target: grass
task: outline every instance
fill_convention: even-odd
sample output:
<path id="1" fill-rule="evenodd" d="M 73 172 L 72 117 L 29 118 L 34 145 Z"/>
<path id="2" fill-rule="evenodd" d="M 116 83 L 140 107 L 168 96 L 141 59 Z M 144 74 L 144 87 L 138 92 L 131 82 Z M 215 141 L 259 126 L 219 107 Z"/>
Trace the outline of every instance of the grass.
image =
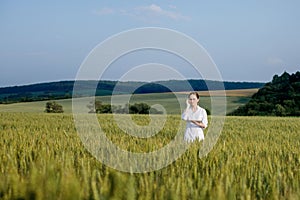
<path id="1" fill-rule="evenodd" d="M 160 170 L 141 174 L 133 174 L 120 172 L 106 166 L 96 160 L 83 146 L 77 134 L 71 114 L 21 113 L 8 113 L 2 112 L 0 116 L 0 160 L 0 199 L 142 199 L 267 199 L 300 199 L 300 118 L 278 117 L 226 117 L 224 127 L 221 135 L 213 149 L 207 156 L 200 159 L 197 154 L 203 143 L 195 142 L 180 158 L 170 165 Z M 166 123 L 162 131 L 155 137 L 147 141 L 127 136 L 118 129 L 115 124 L 111 123 L 113 119 L 111 115 L 97 115 L 109 138 L 125 149 L 129 149 L 133 151 L 147 151 L 153 148 L 159 148 L 171 139 L 176 132 L 176 127 L 180 119 L 180 115 L 171 115 L 172 120 Z M 148 117 L 141 115 L 134 119 L 139 124 L 148 124 Z"/>
<path id="2" fill-rule="evenodd" d="M 130 103 L 140 102 L 144 102 L 150 105 L 159 104 L 163 105 L 168 114 L 180 114 L 180 103 L 184 104 L 187 93 L 183 92 L 175 93 L 177 97 L 172 93 L 141 94 L 133 95 L 130 99 Z M 251 95 L 257 91 L 257 89 L 247 89 L 243 90 L 230 90 L 226 91 L 227 97 L 227 113 L 231 112 L 238 107 L 244 104 L 250 100 Z M 0 112 L 25 112 L 40 113 L 44 112 L 46 103 L 48 101 L 40 101 L 36 102 L 19 103 L 11 104 L 0 104 Z M 206 91 L 201 91 L 200 94 L 200 105 L 208 109 L 212 108 L 211 107 L 211 99 L 209 95 L 214 96 L 217 102 L 220 94 L 218 91 L 211 91 L 211 95 Z M 72 113 L 72 99 L 64 99 L 62 100 L 57 100 L 58 103 L 62 105 L 65 113 Z M 128 95 L 117 95 L 116 102 L 122 105 L 126 104 L 125 99 L 131 96 Z M 104 103 L 110 103 L 110 96 L 102 96 L 96 98 L 100 100 Z M 218 111 L 223 108 L 223 104 L 219 103 L 216 104 L 217 113 L 222 112 Z"/>

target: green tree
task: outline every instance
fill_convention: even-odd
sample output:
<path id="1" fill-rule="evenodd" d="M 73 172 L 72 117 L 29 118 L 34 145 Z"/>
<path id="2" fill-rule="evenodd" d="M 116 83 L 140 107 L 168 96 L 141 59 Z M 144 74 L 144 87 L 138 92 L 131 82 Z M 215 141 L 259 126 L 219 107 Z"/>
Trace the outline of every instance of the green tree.
<path id="1" fill-rule="evenodd" d="M 282 105 L 278 104 L 275 105 L 275 110 L 274 111 L 276 116 L 286 116 L 286 110 Z"/>
<path id="2" fill-rule="evenodd" d="M 46 107 L 45 112 L 50 113 L 61 113 L 65 112 L 63 110 L 63 106 L 54 101 L 50 101 L 46 103 Z"/>
<path id="3" fill-rule="evenodd" d="M 96 109 L 96 113 L 112 113 L 112 106 L 109 104 L 102 104 L 101 106 Z"/>
<path id="4" fill-rule="evenodd" d="M 134 104 L 129 106 L 129 113 L 132 114 L 149 114 L 149 111 L 151 107 L 147 104 L 145 103 L 136 103 Z"/>
<path id="5" fill-rule="evenodd" d="M 294 74 L 289 75 L 286 71 L 280 76 L 274 74 L 272 82 L 266 83 L 257 93 L 253 95 L 251 99 L 247 104 L 231 113 L 229 115 L 265 115 L 288 116 L 299 116 L 300 112 L 300 72 L 297 72 Z"/>
<path id="6" fill-rule="evenodd" d="M 90 104 L 86 105 L 88 106 L 86 107 L 90 109 L 89 113 L 93 113 L 97 112 L 97 110 L 101 109 L 102 103 L 101 101 L 97 100 L 93 101 L 95 102 L 91 101 Z"/>
<path id="7" fill-rule="evenodd" d="M 112 106 L 109 104 L 103 104 L 101 101 L 97 100 L 93 102 L 92 101 L 86 106 L 90 109 L 89 113 L 113 113 L 111 112 L 119 107 L 113 106 Z"/>

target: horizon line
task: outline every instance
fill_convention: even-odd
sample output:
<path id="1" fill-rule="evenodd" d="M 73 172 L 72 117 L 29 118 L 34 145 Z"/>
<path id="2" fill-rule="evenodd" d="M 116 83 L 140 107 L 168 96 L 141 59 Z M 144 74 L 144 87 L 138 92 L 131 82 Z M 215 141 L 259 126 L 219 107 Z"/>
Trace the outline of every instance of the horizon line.
<path id="1" fill-rule="evenodd" d="M 98 82 L 102 81 L 121 82 L 136 82 L 153 83 L 163 81 L 175 81 L 194 80 L 200 80 L 207 81 L 226 82 L 232 82 L 236 83 L 240 82 L 247 83 L 266 83 L 268 82 L 258 81 L 250 81 L 232 80 L 225 80 L 221 81 L 217 80 L 212 80 L 204 79 L 198 78 L 200 79 L 193 78 L 189 78 L 187 79 L 171 79 L 150 81 L 134 80 L 124 80 L 120 81 L 112 79 L 96 80 L 91 80 L 93 79 L 87 80 L 89 79 L 83 80 L 85 79 L 79 80 L 71 79 L 57 80 L 53 80 L 37 82 L 27 83 L 16 85 L 14 85 L 0 86 L 0 90 L 1 88 L 20 87 L 34 85 L 50 83 L 68 82 L 83 81 L 98 81 Z"/>

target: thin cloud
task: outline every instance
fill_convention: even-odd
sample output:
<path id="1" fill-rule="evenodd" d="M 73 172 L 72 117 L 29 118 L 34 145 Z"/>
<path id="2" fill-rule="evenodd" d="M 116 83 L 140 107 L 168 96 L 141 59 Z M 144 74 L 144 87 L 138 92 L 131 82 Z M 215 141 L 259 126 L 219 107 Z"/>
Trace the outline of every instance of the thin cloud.
<path id="1" fill-rule="evenodd" d="M 117 9 L 106 7 L 99 10 L 93 11 L 93 14 L 98 15 L 107 15 L 118 14 L 120 15 L 133 17 L 139 19 L 146 21 L 155 21 L 161 18 L 166 18 L 174 20 L 183 20 L 187 21 L 190 20 L 190 17 L 180 14 L 182 13 L 177 12 L 177 8 L 173 5 L 169 5 L 168 8 L 171 10 L 164 9 L 159 6 L 155 4 L 153 4 L 146 6 L 141 6 L 127 9 L 121 8 L 123 9 Z"/>
<path id="2" fill-rule="evenodd" d="M 93 11 L 93 14 L 98 15 L 107 15 L 114 14 L 116 11 L 115 10 L 111 8 L 105 7 L 106 8 L 101 8 L 103 9 Z"/>
<path id="3" fill-rule="evenodd" d="M 282 65 L 284 64 L 284 61 L 281 59 L 276 57 L 271 57 L 267 59 L 267 64 L 272 65 L 277 65 L 275 66 Z"/>
<path id="4" fill-rule="evenodd" d="M 169 5 L 168 7 L 172 9 L 176 9 L 178 8 L 174 5 Z"/>
<path id="5" fill-rule="evenodd" d="M 134 9 L 135 13 L 134 14 L 138 17 L 146 16 L 153 17 L 164 17 L 175 20 L 189 20 L 191 19 L 187 16 L 181 14 L 181 13 L 169 10 L 162 9 L 161 7 L 155 4 L 150 4 L 152 5 L 146 6 L 137 7 Z"/>

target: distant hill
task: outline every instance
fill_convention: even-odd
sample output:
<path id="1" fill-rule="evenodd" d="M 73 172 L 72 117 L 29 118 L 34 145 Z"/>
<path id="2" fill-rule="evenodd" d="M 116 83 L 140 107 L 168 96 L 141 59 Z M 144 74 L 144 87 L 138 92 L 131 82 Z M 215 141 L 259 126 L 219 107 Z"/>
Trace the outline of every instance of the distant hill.
<path id="1" fill-rule="evenodd" d="M 300 116 L 300 73 L 299 71 L 291 75 L 285 71 L 281 76 L 275 75 L 271 82 L 267 83 L 254 94 L 249 102 L 243 106 L 234 111 L 229 115 L 242 115 L 246 116 L 256 115 L 279 116 Z"/>
<path id="2" fill-rule="evenodd" d="M 95 85 L 97 85 L 95 96 L 101 96 L 110 95 L 114 92 L 120 94 L 125 94 L 132 93 L 132 91 L 137 94 L 151 93 L 176 92 L 187 91 L 186 80 L 174 80 L 150 82 L 137 82 L 133 81 L 123 82 L 105 80 L 97 82 L 92 80 L 90 81 L 80 81 L 76 82 L 80 89 L 76 93 L 76 97 L 86 96 L 91 95 L 91 89 Z M 47 100 L 51 100 L 72 98 L 73 92 L 74 81 L 61 81 L 59 82 L 55 82 L 41 83 L 28 85 L 8 87 L 0 88 L 0 103 L 5 104 L 9 103 L 24 102 Z M 225 90 L 258 88 L 262 87 L 265 83 L 255 82 L 223 82 L 207 80 L 196 80 L 192 79 L 187 81 L 195 91 L 200 91 L 213 90 L 223 89 L 223 83 Z M 114 91 L 116 84 L 118 89 Z"/>

